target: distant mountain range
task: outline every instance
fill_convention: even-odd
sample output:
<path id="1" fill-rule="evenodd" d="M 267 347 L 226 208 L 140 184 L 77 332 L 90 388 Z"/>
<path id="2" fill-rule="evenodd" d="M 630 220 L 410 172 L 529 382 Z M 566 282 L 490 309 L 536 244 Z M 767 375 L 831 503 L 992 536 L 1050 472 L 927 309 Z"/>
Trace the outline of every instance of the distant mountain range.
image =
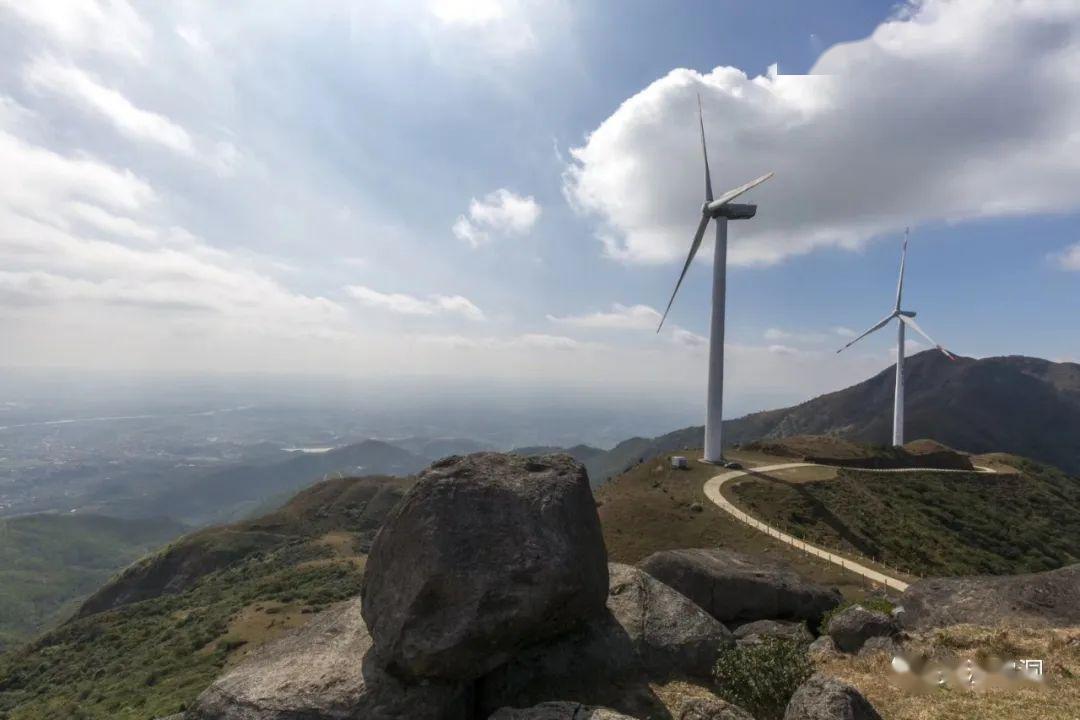
<path id="1" fill-rule="evenodd" d="M 960 450 L 975 453 L 1008 452 L 1050 463 L 1072 474 L 1080 474 L 1080 364 L 1017 356 L 951 360 L 933 349 L 908 357 L 905 363 L 906 405 L 905 437 L 912 439 L 930 438 Z M 757 413 L 725 423 L 726 441 L 734 442 L 808 434 L 841 436 L 856 441 L 885 444 L 890 441 L 895 365 L 867 380 L 838 392 L 823 395 L 793 407 Z"/>
<path id="2" fill-rule="evenodd" d="M 970 453 L 1009 452 L 1049 463 L 1071 474 L 1080 474 L 1080 365 L 1020 356 L 950 359 L 934 349 L 905 359 L 906 415 L 905 436 L 910 439 L 929 438 Z M 790 407 L 756 413 L 724 422 L 725 444 L 735 444 L 800 435 L 833 435 L 860 442 L 886 444 L 891 441 L 895 365 L 861 383 Z M 647 459 L 675 450 L 700 448 L 703 444 L 703 426 L 693 426 L 652 438 L 634 437 L 607 451 L 582 445 L 564 449 L 587 466 L 594 486 Z M 552 448 L 521 448 L 519 452 L 556 450 Z"/>
<path id="3" fill-rule="evenodd" d="M 412 474 L 427 466 L 433 458 L 419 455 L 383 441 L 367 440 L 322 452 L 298 452 L 284 461 L 227 467 L 187 482 L 148 499 L 155 512 L 162 512 L 192 524 L 202 524 L 239 519 L 260 511 L 267 511 L 287 500 L 296 491 L 328 476 L 340 475 L 385 475 L 404 476 Z"/>

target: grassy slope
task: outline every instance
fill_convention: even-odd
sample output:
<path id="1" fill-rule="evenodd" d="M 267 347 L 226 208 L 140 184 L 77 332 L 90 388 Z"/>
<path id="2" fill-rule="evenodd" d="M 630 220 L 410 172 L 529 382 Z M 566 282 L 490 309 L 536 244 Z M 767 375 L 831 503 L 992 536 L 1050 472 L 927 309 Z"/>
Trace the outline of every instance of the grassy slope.
<path id="1" fill-rule="evenodd" d="M 27 516 L 0 520 L 0 650 L 26 640 L 46 627 L 52 626 L 74 610 L 76 603 L 95 590 L 116 571 L 183 532 L 184 526 L 170 520 L 131 520 L 91 515 L 50 515 Z"/>
<path id="2" fill-rule="evenodd" d="M 715 467 L 692 462 L 689 470 L 672 470 L 669 466 L 670 453 L 642 464 L 601 486 L 596 492 L 609 557 L 614 561 L 634 563 L 651 553 L 661 550 L 694 547 L 727 547 L 747 554 L 785 563 L 802 574 L 824 584 L 837 587 L 848 597 L 861 597 L 874 589 L 870 583 L 833 565 L 804 554 L 744 525 L 719 509 L 705 497 L 702 489 L 705 482 L 718 472 Z M 735 451 L 728 454 L 748 465 L 790 462 L 789 458 L 772 458 L 758 454 Z M 691 458 L 700 457 L 700 450 L 685 453 Z"/>
<path id="3" fill-rule="evenodd" d="M 402 494 L 410 481 L 401 479 L 348 478 L 321 483 L 298 495 L 281 510 L 258 519 L 212 532 L 215 548 L 235 541 L 245 551 L 231 555 L 224 566 L 200 563 L 188 564 L 206 572 L 186 578 L 183 592 L 167 593 L 74 620 L 0 659 L 0 719 L 15 720 L 66 718 L 137 720 L 175 713 L 198 695 L 225 666 L 330 603 L 355 596 L 359 591 L 366 549 L 382 512 L 392 506 L 391 496 Z M 205 531 L 173 544 L 182 547 L 196 540 L 200 548 L 209 534 Z M 245 536 L 258 534 L 259 543 L 247 543 Z M 169 558 L 168 550 L 151 557 Z M 372 493 L 375 485 L 383 486 L 383 492 Z M 145 577 L 159 578 L 159 574 L 150 571 Z M 131 582 L 129 573 L 117 581 Z M 262 542 L 276 536 L 276 543 Z"/>
<path id="4" fill-rule="evenodd" d="M 1015 458 L 1010 461 L 1020 472 L 994 475 L 923 473 L 887 474 L 840 470 L 836 479 L 796 483 L 787 478 L 748 478 L 729 485 L 731 498 L 741 507 L 789 533 L 815 543 L 882 560 L 886 564 L 917 575 L 1013 574 L 1051 569 L 1080 561 L 1080 482 L 1049 467 Z"/>

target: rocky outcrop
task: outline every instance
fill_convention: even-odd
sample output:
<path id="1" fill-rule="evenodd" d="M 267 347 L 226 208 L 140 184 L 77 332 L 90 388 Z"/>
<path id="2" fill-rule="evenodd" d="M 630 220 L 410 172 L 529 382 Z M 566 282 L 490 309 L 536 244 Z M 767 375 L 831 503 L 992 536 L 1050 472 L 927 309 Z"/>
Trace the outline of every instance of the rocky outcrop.
<path id="1" fill-rule="evenodd" d="M 592 705 L 608 706 L 638 717 L 658 711 L 663 706 L 650 689 L 648 683 L 671 677 L 710 678 L 719 653 L 734 644 L 727 629 L 686 597 L 636 568 L 612 563 L 610 567 L 610 590 L 606 613 L 590 622 L 583 630 L 554 642 L 527 650 L 479 681 L 477 698 L 480 708 L 523 707 L 545 699 L 562 698 Z"/>
<path id="2" fill-rule="evenodd" d="M 542 703 L 533 707 L 521 709 L 507 708 L 502 708 L 490 715 L 489 720 L 634 720 L 634 719 L 610 709 L 585 706 L 578 703 L 556 701 Z"/>
<path id="3" fill-rule="evenodd" d="M 710 692 L 716 660 L 736 643 L 726 626 L 685 595 L 636 567 L 608 563 L 595 508 L 583 467 L 566 456 L 529 457 L 483 453 L 439 461 L 423 474 L 392 512 L 374 542 L 361 597 L 318 615 L 306 626 L 250 654 L 201 694 L 183 720 L 338 720 L 408 718 L 412 720 L 471 720 L 490 716 L 499 720 L 619 720 L 623 718 L 669 718 L 673 720 L 751 720 L 749 715 Z M 796 633 L 799 625 L 758 624 L 757 632 Z"/>
<path id="4" fill-rule="evenodd" d="M 687 701 L 677 708 L 671 715 L 672 720 L 754 720 L 752 715 L 738 706 L 726 702 L 716 697 L 704 699 L 698 698 Z"/>
<path id="5" fill-rule="evenodd" d="M 457 684 L 430 682 L 408 686 L 386 672 L 372 650 L 372 641 L 363 621 L 359 602 L 350 601 L 323 612 L 299 630 L 255 651 L 242 663 L 219 678 L 201 694 L 185 716 L 185 720 L 342 720 L 349 718 L 364 718 L 370 720 L 467 720 L 469 710 L 465 688 Z"/>
<path id="6" fill-rule="evenodd" d="M 430 466 L 388 518 L 375 540 L 367 565 L 362 593 L 364 615 L 379 654 L 387 659 L 389 670 L 403 677 L 466 680 L 477 677 L 509 660 L 518 650 L 564 635 L 603 613 L 608 589 L 606 554 L 594 501 L 584 467 L 566 455 L 530 457 L 479 452 L 465 457 L 451 456 Z"/>
<path id="7" fill-rule="evenodd" d="M 900 621 L 906 629 L 924 630 L 958 624 L 974 624 L 988 626 L 1010 624 L 1028 627 L 1063 627 L 1080 625 L 1080 563 L 1046 572 L 1010 576 L 986 576 L 924 579 L 912 584 L 902 595 Z"/>
<path id="8" fill-rule="evenodd" d="M 889 636 L 875 636 L 867 639 L 857 653 L 861 656 L 867 656 L 877 654 L 884 654 L 890 657 L 898 655 L 902 649 L 902 645 L 895 637 Z"/>
<path id="9" fill-rule="evenodd" d="M 764 619 L 781 619 L 806 621 L 815 627 L 826 612 L 838 605 L 841 599 L 839 592 L 808 581 L 789 569 L 745 556 L 729 550 L 716 548 L 672 550 L 653 553 L 638 564 L 641 569 L 684 594 L 723 623 L 743 623 Z"/>
<path id="10" fill-rule="evenodd" d="M 789 702 L 784 715 L 784 720 L 882 720 L 880 715 L 859 691 L 852 686 L 819 673 L 798 688 Z"/>
<path id="11" fill-rule="evenodd" d="M 808 646 L 807 651 L 809 657 L 813 660 L 825 660 L 833 658 L 840 654 L 832 638 L 827 635 L 822 635 L 816 639 Z"/>
<path id="12" fill-rule="evenodd" d="M 800 622 L 769 620 L 760 620 L 738 626 L 733 633 L 738 645 L 757 644 L 767 637 L 774 637 L 793 641 L 809 645 L 815 639 L 804 623 Z"/>
<path id="13" fill-rule="evenodd" d="M 825 631 L 833 640 L 837 648 L 843 652 L 850 653 L 858 652 L 868 639 L 878 637 L 890 638 L 896 635 L 899 629 L 895 620 L 885 613 L 869 610 L 859 605 L 854 605 L 838 613 L 831 618 Z"/>

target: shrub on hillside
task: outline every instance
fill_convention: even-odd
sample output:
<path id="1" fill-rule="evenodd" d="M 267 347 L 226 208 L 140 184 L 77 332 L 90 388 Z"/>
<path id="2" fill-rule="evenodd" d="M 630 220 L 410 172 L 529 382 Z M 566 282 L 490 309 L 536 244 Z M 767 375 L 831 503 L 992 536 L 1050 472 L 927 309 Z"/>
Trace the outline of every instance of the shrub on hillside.
<path id="1" fill-rule="evenodd" d="M 790 699 L 798 687 L 812 675 L 814 667 L 807 655 L 807 645 L 800 641 L 783 638 L 765 637 L 760 644 L 737 646 L 721 655 L 716 666 L 714 676 L 719 687 L 718 692 L 724 699 L 745 709 L 759 720 L 781 720 Z"/>

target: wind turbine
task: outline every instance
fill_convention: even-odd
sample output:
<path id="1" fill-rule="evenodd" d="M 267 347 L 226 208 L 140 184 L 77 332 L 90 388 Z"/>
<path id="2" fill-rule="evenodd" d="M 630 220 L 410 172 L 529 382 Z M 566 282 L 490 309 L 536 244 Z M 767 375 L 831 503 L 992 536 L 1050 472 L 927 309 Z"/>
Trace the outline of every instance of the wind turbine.
<path id="1" fill-rule="evenodd" d="M 839 353 L 887 324 L 894 318 L 898 319 L 897 359 L 895 377 L 893 432 L 893 446 L 902 446 L 904 442 L 904 377 L 903 373 L 905 334 L 905 327 L 909 326 L 953 361 L 957 358 L 924 332 L 914 320 L 915 312 L 901 309 L 901 305 L 909 232 L 905 229 L 899 278 L 896 296 L 896 302 L 892 312 L 876 324 L 838 350 Z"/>
<path id="2" fill-rule="evenodd" d="M 711 323 L 704 451 L 704 461 L 712 463 L 722 463 L 722 417 L 727 241 L 727 220 L 750 219 L 756 214 L 757 206 L 750 204 L 733 204 L 732 201 L 773 176 L 771 172 L 725 193 L 714 199 L 708 161 L 700 95 L 698 95 L 699 121 L 705 172 L 705 201 L 701 209 L 701 218 L 684 266 L 657 330 L 659 333 L 690 265 L 698 250 L 710 220 L 716 219 L 716 238 L 714 252 Z"/>

